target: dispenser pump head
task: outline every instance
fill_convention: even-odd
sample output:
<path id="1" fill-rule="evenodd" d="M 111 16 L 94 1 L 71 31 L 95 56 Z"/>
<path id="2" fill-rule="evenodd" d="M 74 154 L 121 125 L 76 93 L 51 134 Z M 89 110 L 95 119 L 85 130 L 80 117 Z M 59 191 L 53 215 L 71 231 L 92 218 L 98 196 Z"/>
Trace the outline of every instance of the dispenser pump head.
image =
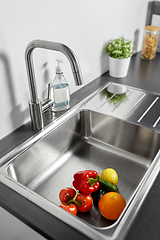
<path id="1" fill-rule="evenodd" d="M 56 60 L 58 64 L 56 68 L 56 73 L 59 74 L 63 73 L 61 68 L 60 63 L 63 63 L 63 60 L 61 59 L 56 59 Z"/>

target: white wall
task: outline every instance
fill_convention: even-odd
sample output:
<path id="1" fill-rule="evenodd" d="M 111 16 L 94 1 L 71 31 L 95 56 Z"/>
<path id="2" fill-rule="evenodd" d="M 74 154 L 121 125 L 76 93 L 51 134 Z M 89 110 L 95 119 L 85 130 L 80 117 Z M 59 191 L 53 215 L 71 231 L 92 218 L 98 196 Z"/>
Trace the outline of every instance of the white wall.
<path id="1" fill-rule="evenodd" d="M 113 38 L 119 37 L 123 34 L 128 38 L 134 39 L 136 33 L 138 33 L 138 51 L 141 49 L 142 39 L 146 16 L 148 0 L 83 0 L 4 0 L 0 0 L 0 80 L 1 84 L 0 91 L 0 109 L 1 113 L 0 124 L 1 128 L 0 135 L 0 139 L 24 123 L 29 120 L 28 105 L 29 96 L 28 83 L 26 72 L 24 56 L 25 49 L 29 42 L 35 39 L 41 39 L 63 43 L 71 48 L 75 53 L 79 60 L 85 84 L 93 80 L 108 70 L 108 55 L 102 52 L 104 46 L 106 42 Z M 44 95 L 47 83 L 52 80 L 55 74 L 55 59 L 60 56 L 64 61 L 63 67 L 65 75 L 70 85 L 71 92 L 78 90 L 74 83 L 69 63 L 63 55 L 51 51 L 36 49 L 34 52 L 35 67 L 40 99 Z"/>

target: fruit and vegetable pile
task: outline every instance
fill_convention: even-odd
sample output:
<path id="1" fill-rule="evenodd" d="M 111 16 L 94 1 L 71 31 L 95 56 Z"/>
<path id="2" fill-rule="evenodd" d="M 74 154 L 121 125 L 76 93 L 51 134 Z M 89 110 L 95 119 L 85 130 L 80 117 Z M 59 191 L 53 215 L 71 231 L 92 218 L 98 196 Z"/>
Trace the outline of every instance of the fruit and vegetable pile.
<path id="1" fill-rule="evenodd" d="M 99 208 L 101 215 L 107 219 L 111 220 L 115 220 L 119 217 L 126 205 L 126 202 L 122 195 L 118 193 L 117 185 L 118 181 L 118 176 L 115 170 L 111 168 L 106 168 L 108 169 L 103 170 L 100 176 L 95 170 L 87 170 L 76 172 L 73 177 L 73 184 L 72 182 L 73 187 L 67 187 L 61 190 L 59 194 L 59 198 L 61 202 L 60 207 L 76 216 L 78 211 L 84 213 L 90 210 L 92 207 L 94 205 Z"/>

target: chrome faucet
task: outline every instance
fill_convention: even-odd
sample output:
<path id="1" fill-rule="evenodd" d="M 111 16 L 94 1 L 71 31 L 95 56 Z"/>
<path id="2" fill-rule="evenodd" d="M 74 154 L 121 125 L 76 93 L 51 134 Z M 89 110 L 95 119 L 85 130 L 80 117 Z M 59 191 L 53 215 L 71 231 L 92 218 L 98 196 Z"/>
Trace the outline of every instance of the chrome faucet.
<path id="1" fill-rule="evenodd" d="M 75 55 L 72 50 L 65 45 L 64 45 L 60 43 L 41 40 L 34 40 L 28 44 L 25 54 L 26 66 L 29 84 L 30 94 L 31 98 L 29 102 L 29 106 L 30 114 L 32 125 L 34 130 L 39 130 L 43 129 L 44 125 L 43 118 L 43 112 L 51 106 L 52 102 L 50 99 L 46 100 L 42 107 L 42 102 L 38 98 L 37 88 L 36 83 L 34 71 L 32 53 L 35 48 L 41 48 L 51 50 L 59 51 L 63 53 L 68 59 L 70 63 L 72 70 L 76 86 L 77 85 L 81 85 L 84 83 L 83 82 L 79 65 L 77 57 Z"/>

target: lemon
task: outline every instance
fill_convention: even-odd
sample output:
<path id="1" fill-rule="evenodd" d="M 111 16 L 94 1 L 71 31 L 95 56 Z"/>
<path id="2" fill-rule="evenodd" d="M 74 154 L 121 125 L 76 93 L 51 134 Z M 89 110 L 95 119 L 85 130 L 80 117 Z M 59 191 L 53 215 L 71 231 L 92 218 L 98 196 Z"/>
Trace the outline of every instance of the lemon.
<path id="1" fill-rule="evenodd" d="M 118 182 L 118 176 L 115 170 L 111 168 L 106 168 L 108 169 L 103 170 L 100 176 L 101 178 L 102 179 L 111 183 L 116 186 Z"/>

